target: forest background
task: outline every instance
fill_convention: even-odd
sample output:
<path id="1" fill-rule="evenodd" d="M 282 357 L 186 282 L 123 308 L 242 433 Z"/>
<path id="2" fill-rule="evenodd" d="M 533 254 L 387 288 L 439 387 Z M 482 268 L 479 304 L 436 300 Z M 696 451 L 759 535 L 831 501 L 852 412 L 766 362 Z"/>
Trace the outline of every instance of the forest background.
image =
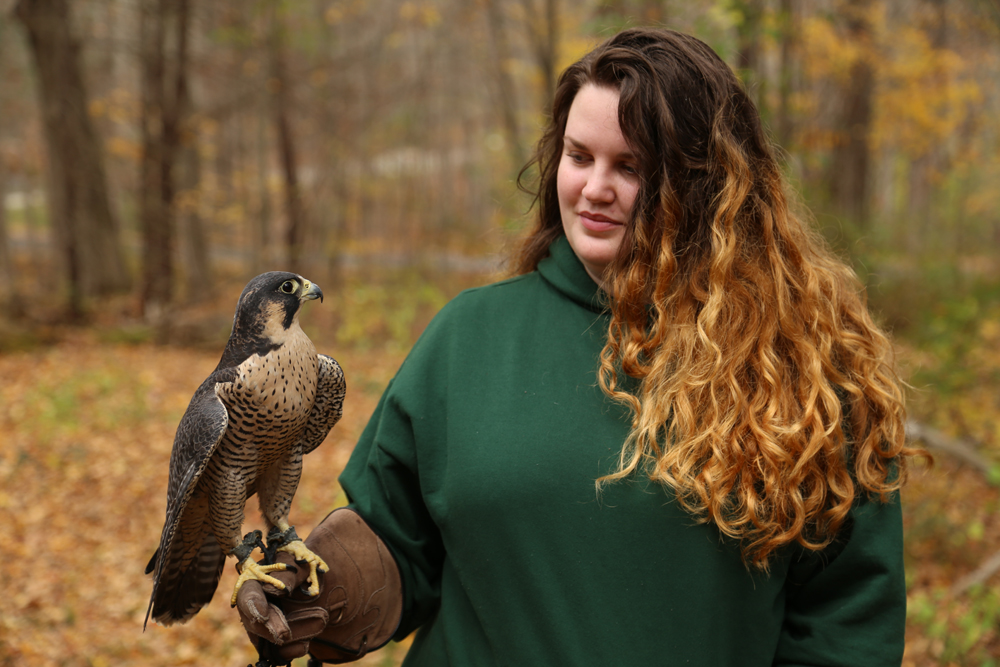
<path id="1" fill-rule="evenodd" d="M 514 183 L 537 138 L 558 72 L 599 41 L 626 25 L 662 24 L 703 38 L 740 72 L 783 154 L 786 172 L 823 233 L 865 281 L 873 311 L 894 333 L 901 372 L 908 382 L 911 438 L 937 456 L 934 467 L 918 467 L 904 493 L 908 610 L 906 665 L 1000 665 L 1000 492 L 1000 7 L 996 0 L 221 0 L 0 0 L 0 563 L 0 665 L 246 664 L 255 658 L 222 594 L 186 627 L 141 629 L 151 583 L 142 573 L 163 525 L 167 466 L 174 429 L 193 391 L 216 364 L 241 286 L 258 272 L 282 267 L 299 271 L 324 287 L 326 302 L 308 306 L 303 323 L 320 350 L 338 357 L 348 373 L 350 391 L 343 422 L 308 460 L 292 514 L 304 533 L 344 498 L 334 482 L 381 391 L 430 317 L 458 290 L 502 276 L 502 251 L 526 224 L 529 199 Z M 406 641 L 365 658 L 364 664 L 396 665 L 405 652 Z M 221 589 L 232 587 L 233 567 L 227 567 Z"/>

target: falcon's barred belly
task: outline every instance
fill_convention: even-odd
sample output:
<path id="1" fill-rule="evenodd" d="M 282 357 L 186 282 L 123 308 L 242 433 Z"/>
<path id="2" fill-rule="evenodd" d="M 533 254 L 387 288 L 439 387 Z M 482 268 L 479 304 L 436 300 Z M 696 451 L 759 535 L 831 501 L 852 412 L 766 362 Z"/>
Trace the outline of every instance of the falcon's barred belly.
<path id="1" fill-rule="evenodd" d="M 231 336 L 216 369 L 197 389 L 178 427 L 171 456 L 165 522 L 158 547 L 145 571 L 155 575 L 147 616 L 164 625 L 187 621 L 212 599 L 227 555 L 236 555 L 240 574 L 232 600 L 245 580 L 256 579 L 284 586 L 266 573 L 283 565 L 259 565 L 250 557 L 260 537 L 240 538 L 246 502 L 255 493 L 272 541 L 310 567 L 310 588 L 318 593 L 317 571 L 327 566 L 301 542 L 288 522 L 288 512 L 301 475 L 303 455 L 316 448 L 340 418 L 346 388 L 343 372 L 335 359 L 319 354 L 299 325 L 298 314 L 302 302 L 324 297 L 318 286 L 291 272 L 269 272 L 252 279 L 239 298 Z"/>

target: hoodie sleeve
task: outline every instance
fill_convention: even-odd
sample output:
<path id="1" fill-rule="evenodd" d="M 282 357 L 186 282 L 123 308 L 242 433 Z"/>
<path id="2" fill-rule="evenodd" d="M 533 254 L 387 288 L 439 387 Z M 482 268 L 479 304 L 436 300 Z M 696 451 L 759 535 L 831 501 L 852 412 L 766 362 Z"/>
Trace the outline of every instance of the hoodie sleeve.
<path id="1" fill-rule="evenodd" d="M 902 518 L 898 494 L 894 494 L 887 503 L 864 499 L 853 508 L 844 535 L 839 541 L 823 552 L 803 554 L 790 566 L 786 591 L 786 612 L 774 665 L 780 667 L 899 667 L 902 661 L 904 645 L 906 601 L 902 540 Z"/>

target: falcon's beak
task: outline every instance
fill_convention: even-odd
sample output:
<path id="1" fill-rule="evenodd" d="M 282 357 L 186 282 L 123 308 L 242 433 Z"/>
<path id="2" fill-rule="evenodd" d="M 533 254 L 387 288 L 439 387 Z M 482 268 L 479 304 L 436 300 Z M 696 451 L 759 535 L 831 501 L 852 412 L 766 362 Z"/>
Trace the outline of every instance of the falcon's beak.
<path id="1" fill-rule="evenodd" d="M 303 291 L 299 301 L 319 299 L 322 303 L 324 295 L 322 291 L 318 285 L 307 280 L 304 280 L 303 287 Z"/>

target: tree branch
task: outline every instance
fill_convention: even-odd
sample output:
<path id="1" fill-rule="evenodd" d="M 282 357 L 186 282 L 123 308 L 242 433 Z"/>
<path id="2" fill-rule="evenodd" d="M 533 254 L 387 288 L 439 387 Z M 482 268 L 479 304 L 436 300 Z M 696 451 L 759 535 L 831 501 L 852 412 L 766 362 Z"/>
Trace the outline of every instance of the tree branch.
<path id="1" fill-rule="evenodd" d="M 960 579 L 951 587 L 950 592 L 952 596 L 958 596 L 974 586 L 985 583 L 991 577 L 1000 569 L 1000 551 L 998 551 L 981 563 L 978 568 Z"/>
<path id="2" fill-rule="evenodd" d="M 993 484 L 997 483 L 998 466 L 978 452 L 978 448 L 973 442 L 960 438 L 951 438 L 932 428 L 909 419 L 905 424 L 907 438 L 912 441 L 921 441 L 929 447 L 951 455 L 981 472 Z"/>
<path id="3" fill-rule="evenodd" d="M 990 483 L 996 485 L 1000 476 L 1000 464 L 994 464 L 980 453 L 976 444 L 968 440 L 951 438 L 932 428 L 911 420 L 906 422 L 906 433 L 909 440 L 921 441 L 929 447 L 951 455 L 982 473 Z M 950 596 L 957 597 L 973 587 L 984 583 L 1000 570 L 1000 551 L 997 551 L 983 561 L 977 568 L 954 583 L 949 590 Z"/>

